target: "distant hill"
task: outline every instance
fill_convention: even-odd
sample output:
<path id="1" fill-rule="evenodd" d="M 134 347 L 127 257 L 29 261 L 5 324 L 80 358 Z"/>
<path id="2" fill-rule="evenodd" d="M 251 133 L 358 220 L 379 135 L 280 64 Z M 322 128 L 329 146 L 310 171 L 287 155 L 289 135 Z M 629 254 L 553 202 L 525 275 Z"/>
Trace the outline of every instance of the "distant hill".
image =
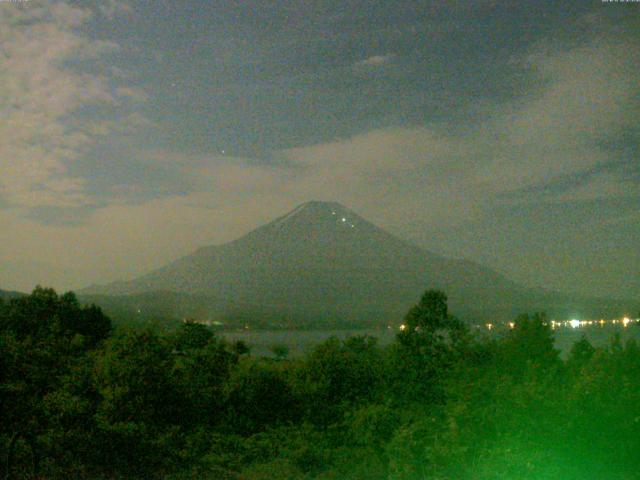
<path id="1" fill-rule="evenodd" d="M 22 296 L 26 295 L 25 294 L 20 292 L 3 290 L 0 289 L 0 299 L 7 301 L 8 300 Z"/>
<path id="2" fill-rule="evenodd" d="M 631 307 L 629 302 L 582 298 L 545 290 L 527 288 L 490 269 L 469 261 L 450 259 L 418 247 L 383 230 L 338 203 L 312 201 L 301 205 L 292 211 L 234 241 L 222 245 L 208 246 L 137 279 L 84 289 L 78 293 L 96 303 L 164 310 L 174 316 L 192 316 L 231 320 L 237 323 L 263 321 L 290 326 L 350 324 L 361 325 L 398 320 L 427 288 L 439 288 L 447 293 L 452 311 L 463 318 L 477 321 L 509 319 L 524 311 L 544 310 L 553 315 L 616 315 Z M 156 292 L 172 292 L 170 297 L 163 296 Z"/>

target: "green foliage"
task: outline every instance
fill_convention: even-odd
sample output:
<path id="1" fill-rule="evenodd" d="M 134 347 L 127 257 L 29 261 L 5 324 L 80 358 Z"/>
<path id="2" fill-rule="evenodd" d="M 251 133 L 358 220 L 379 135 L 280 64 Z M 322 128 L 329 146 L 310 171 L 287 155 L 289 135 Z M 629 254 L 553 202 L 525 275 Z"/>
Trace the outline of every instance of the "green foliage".
<path id="1" fill-rule="evenodd" d="M 183 352 L 200 349 L 204 347 L 214 338 L 214 334 L 208 326 L 197 323 L 193 321 L 185 321 L 181 325 L 173 335 L 174 347 L 178 352 Z"/>
<path id="2" fill-rule="evenodd" d="M 71 291 L 59 297 L 54 290 L 37 286 L 31 295 L 10 300 L 7 306 L 0 310 L 0 330 L 13 333 L 20 341 L 29 338 L 35 340 L 48 339 L 54 337 L 64 337 L 71 338 L 77 335 L 82 335 L 87 345 L 92 347 L 108 336 L 111 330 L 111 322 L 97 306 L 80 307 L 75 295 Z"/>
<path id="3" fill-rule="evenodd" d="M 299 373 L 299 380 L 302 390 L 301 395 L 305 401 L 306 417 L 316 424 L 326 425 L 341 420 L 344 411 L 356 405 L 379 399 L 384 380 L 383 359 L 375 338 L 367 336 L 353 337 L 341 341 L 334 336 L 317 346 L 304 362 Z"/>
<path id="4" fill-rule="evenodd" d="M 407 332 L 414 332 L 418 329 L 434 331 L 447 326 L 451 322 L 451 318 L 448 312 L 447 299 L 445 292 L 434 290 L 428 290 L 423 295 L 418 304 L 411 308 L 405 317 L 405 324 L 407 327 Z"/>
<path id="5" fill-rule="evenodd" d="M 526 370 L 533 370 L 546 375 L 549 370 L 559 365 L 559 352 L 554 346 L 553 332 L 545 315 L 541 313 L 537 313 L 532 316 L 525 314 L 518 317 L 515 322 L 515 327 L 501 345 L 499 353 L 503 369 L 514 375 L 523 375 Z"/>
<path id="6" fill-rule="evenodd" d="M 443 292 L 429 289 L 421 298 L 419 303 L 410 309 L 405 317 L 404 330 L 397 335 L 397 342 L 391 349 L 390 367 L 394 373 L 393 382 L 393 391 L 399 394 L 400 399 L 435 403 L 443 401 L 442 381 L 449 369 L 466 350 L 469 340 L 467 328 L 457 319 L 448 313 L 447 298 Z"/>
<path id="7" fill-rule="evenodd" d="M 172 380 L 184 406 L 182 410 L 180 419 L 183 425 L 191 427 L 220 425 L 224 421 L 225 415 L 225 390 L 229 382 L 229 378 L 238 361 L 238 355 L 224 343 L 219 341 L 214 337 L 210 337 L 209 341 L 200 348 L 189 350 L 182 354 L 174 355 L 173 362 Z"/>
<path id="8" fill-rule="evenodd" d="M 250 353 L 250 347 L 244 342 L 240 340 L 236 340 L 232 345 L 233 350 L 238 356 L 243 355 L 249 355 Z"/>
<path id="9" fill-rule="evenodd" d="M 265 463 L 257 464 L 253 464 L 242 471 L 241 478 L 248 480 L 271 480 L 275 479 L 288 480 L 299 480 L 303 475 L 302 471 L 288 461 L 281 459 L 276 459 Z"/>
<path id="10" fill-rule="evenodd" d="M 586 338 L 583 334 L 580 340 L 573 345 L 570 351 L 567 365 L 573 368 L 581 368 L 587 364 L 592 357 L 596 350 Z"/>
<path id="11" fill-rule="evenodd" d="M 428 291 L 405 317 L 406 328 L 392 345 L 382 349 L 373 337 L 330 338 L 301 358 L 288 358 L 284 348 L 272 348 L 276 358 L 254 358 L 243 343 L 227 344 L 204 325 L 186 321 L 172 333 L 122 328 L 113 332 L 109 320 L 95 307 L 81 307 L 73 294 L 58 295 L 51 289 L 37 288 L 32 295 L 0 304 L 0 456 L 3 478 L 190 479 L 418 479 L 484 480 L 504 478 L 563 480 L 567 478 L 626 480 L 637 477 L 640 464 L 640 348 L 634 340 L 624 344 L 616 337 L 606 348 L 595 348 L 584 338 L 577 342 L 563 361 L 554 346 L 553 332 L 542 314 L 519 316 L 514 329 L 494 340 L 474 339 L 448 311 L 444 293 Z"/>
<path id="12" fill-rule="evenodd" d="M 171 377 L 173 358 L 171 346 L 156 334 L 149 331 L 125 331 L 111 338 L 105 346 L 104 352 L 96 360 L 94 370 L 94 382 L 101 399 L 96 415 L 97 435 L 104 447 L 99 453 L 98 462 L 109 471 L 129 471 L 141 475 L 146 471 L 163 469 L 168 461 L 173 461 L 176 455 L 172 441 L 180 439 L 180 414 L 184 409 L 183 400 Z"/>
<path id="13" fill-rule="evenodd" d="M 387 444 L 393 436 L 396 429 L 401 425 L 402 421 L 400 414 L 393 408 L 387 405 L 379 404 L 368 404 L 360 408 L 349 412 L 345 417 L 348 428 L 348 433 L 351 437 L 352 443 L 368 448 L 372 449 L 378 453 L 384 452 Z"/>
<path id="14" fill-rule="evenodd" d="M 99 413 L 107 423 L 117 423 L 133 420 L 156 425 L 170 424 L 174 421 L 180 399 L 171 381 L 170 373 L 172 369 L 173 357 L 170 346 L 154 333 L 150 331 L 127 331 L 113 337 L 107 342 L 103 354 L 97 358 L 94 371 L 94 381 L 103 400 Z"/>
<path id="15" fill-rule="evenodd" d="M 270 349 L 270 350 L 273 354 L 277 360 L 284 360 L 289 354 L 289 349 L 286 345 L 280 344 L 274 344 Z"/>
<path id="16" fill-rule="evenodd" d="M 227 416 L 226 421 L 232 430 L 245 435 L 261 431 L 268 427 L 282 424 L 296 420 L 299 412 L 298 400 L 295 396 L 289 383 L 280 370 L 273 365 L 259 360 L 250 358 L 242 360 L 233 372 L 227 384 Z"/>
<path id="17" fill-rule="evenodd" d="M 4 474 L 9 477 L 29 473 L 46 472 L 53 477 L 52 471 L 71 473 L 86 472 L 90 459 L 87 449 L 91 444 L 92 418 L 95 408 L 95 390 L 91 388 L 90 373 L 92 352 L 111 332 L 110 320 L 96 307 L 81 307 L 73 293 L 58 296 L 54 290 L 37 287 L 31 295 L 12 299 L 0 309 L 0 432 L 0 444 L 4 459 Z M 52 458 L 58 459 L 53 466 Z"/>

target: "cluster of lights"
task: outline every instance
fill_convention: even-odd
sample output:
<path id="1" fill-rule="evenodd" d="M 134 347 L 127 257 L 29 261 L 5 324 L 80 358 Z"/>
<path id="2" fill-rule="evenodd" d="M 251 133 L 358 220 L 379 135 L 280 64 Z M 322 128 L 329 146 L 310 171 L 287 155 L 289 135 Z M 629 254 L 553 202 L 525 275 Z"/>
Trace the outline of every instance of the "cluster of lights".
<path id="1" fill-rule="evenodd" d="M 342 223 L 349 223 L 349 226 L 354 229 L 355 225 L 349 222 L 348 222 L 346 217 L 342 217 L 341 220 Z M 334 211 L 332 211 L 332 215 L 336 216 L 336 212 Z"/>
<path id="2" fill-rule="evenodd" d="M 626 328 L 633 323 L 640 323 L 640 318 L 636 319 L 632 319 L 628 317 L 625 317 L 621 319 L 603 320 L 605 319 L 595 320 L 580 320 L 574 319 L 562 321 L 550 320 L 551 329 L 555 329 L 563 327 L 577 328 L 596 325 L 603 327 L 608 324 L 613 325 L 619 324 Z M 491 323 L 487 323 L 483 326 L 490 331 L 495 328 L 495 324 Z M 513 329 L 516 327 L 516 323 L 512 321 L 505 324 L 509 329 Z M 546 321 L 544 324 L 547 325 Z"/>
<path id="3" fill-rule="evenodd" d="M 629 326 L 632 323 L 639 323 L 640 319 L 630 319 L 629 317 L 625 317 L 621 319 L 603 320 L 605 319 L 595 320 L 580 320 L 574 319 L 560 322 L 551 320 L 551 325 L 553 329 L 564 327 L 578 328 L 583 327 L 597 325 L 602 327 L 608 324 L 614 325 L 619 324 L 625 327 Z"/>
<path id="4" fill-rule="evenodd" d="M 574 329 L 576 328 L 595 325 L 601 326 L 601 327 L 607 324 L 619 324 L 626 328 L 633 323 L 640 323 L 640 318 L 634 319 L 630 319 L 629 317 L 625 317 L 621 319 L 606 320 L 602 319 L 598 320 L 578 320 L 576 319 L 561 321 L 550 320 L 550 324 L 553 330 L 562 327 L 569 327 Z M 493 323 L 487 323 L 483 326 L 490 331 L 492 330 L 497 326 Z M 515 322 L 511 321 L 506 324 L 509 329 L 513 329 L 517 326 Z M 407 327 L 404 323 L 399 326 L 400 331 L 405 331 Z M 476 325 L 476 328 L 481 328 L 481 325 Z M 549 325 L 545 321 L 543 325 Z"/>

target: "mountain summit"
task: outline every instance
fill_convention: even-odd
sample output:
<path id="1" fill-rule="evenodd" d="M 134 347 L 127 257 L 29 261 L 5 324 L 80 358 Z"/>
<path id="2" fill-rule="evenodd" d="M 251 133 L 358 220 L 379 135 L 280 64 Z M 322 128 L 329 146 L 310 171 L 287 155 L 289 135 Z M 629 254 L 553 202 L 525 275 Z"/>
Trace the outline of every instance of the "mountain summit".
<path id="1" fill-rule="evenodd" d="M 121 295 L 148 295 L 154 292 L 172 292 L 198 298 L 198 315 L 221 318 L 240 316 L 244 318 L 282 318 L 298 322 L 312 322 L 347 319 L 353 322 L 379 322 L 399 319 L 427 288 L 439 288 L 447 293 L 452 310 L 460 316 L 474 319 L 509 318 L 522 311 L 547 308 L 551 302 L 557 306 L 567 300 L 563 297 L 522 287 L 490 269 L 468 261 L 445 258 L 398 238 L 364 219 L 339 203 L 311 201 L 229 243 L 205 247 L 137 279 L 84 290 L 80 294 Z"/>

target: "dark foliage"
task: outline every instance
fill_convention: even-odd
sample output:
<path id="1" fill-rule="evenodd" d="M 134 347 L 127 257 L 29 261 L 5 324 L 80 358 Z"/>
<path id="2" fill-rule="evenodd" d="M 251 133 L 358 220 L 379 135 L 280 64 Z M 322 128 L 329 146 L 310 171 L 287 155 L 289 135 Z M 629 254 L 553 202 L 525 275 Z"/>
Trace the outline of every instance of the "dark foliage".
<path id="1" fill-rule="evenodd" d="M 635 341 L 624 345 L 616 338 L 606 348 L 595 348 L 584 338 L 574 345 L 565 361 L 554 347 L 553 334 L 543 314 L 519 316 L 515 328 L 499 340 L 476 340 L 469 335 L 464 325 L 449 314 L 445 294 L 429 290 L 405 318 L 405 329 L 391 346 L 382 349 L 373 337 L 331 338 L 301 358 L 288 358 L 286 350 L 274 347 L 275 359 L 253 357 L 244 344 L 226 344 L 206 326 L 189 321 L 169 333 L 146 329 L 119 328 L 112 332 L 110 322 L 97 307 L 81 307 L 73 294 L 57 295 L 53 290 L 38 288 L 30 295 L 0 303 L 0 455 L 3 478 L 92 479 L 138 478 L 143 479 L 461 479 L 633 479 L 640 470 L 640 351 Z"/>

